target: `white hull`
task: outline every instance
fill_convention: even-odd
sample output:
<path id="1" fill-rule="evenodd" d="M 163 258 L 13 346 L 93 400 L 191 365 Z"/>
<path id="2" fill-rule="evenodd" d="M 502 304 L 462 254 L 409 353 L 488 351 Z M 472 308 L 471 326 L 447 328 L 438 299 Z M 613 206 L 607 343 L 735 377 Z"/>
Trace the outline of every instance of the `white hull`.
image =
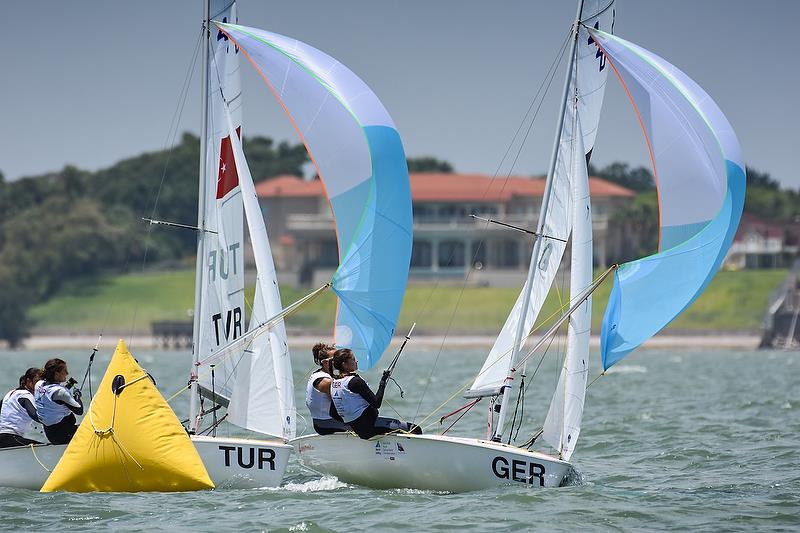
<path id="1" fill-rule="evenodd" d="M 363 440 L 352 434 L 339 434 L 330 436 L 308 435 L 291 440 L 302 465 L 321 474 L 334 475 L 341 481 L 380 489 L 407 488 L 453 492 L 461 492 L 485 489 L 512 484 L 522 484 L 532 488 L 561 486 L 572 471 L 571 465 L 554 457 L 504 444 L 473 439 L 435 435 L 392 435 Z"/>
<path id="2" fill-rule="evenodd" d="M 217 488 L 247 488 L 277 486 L 281 483 L 293 447 L 280 441 L 273 441 L 233 438 L 221 438 L 198 436 L 193 436 L 192 440 L 210 476 Z M 37 445 L 24 447 L 0 449 L 0 486 L 36 490 L 40 489 L 66 449 L 66 445 Z"/>

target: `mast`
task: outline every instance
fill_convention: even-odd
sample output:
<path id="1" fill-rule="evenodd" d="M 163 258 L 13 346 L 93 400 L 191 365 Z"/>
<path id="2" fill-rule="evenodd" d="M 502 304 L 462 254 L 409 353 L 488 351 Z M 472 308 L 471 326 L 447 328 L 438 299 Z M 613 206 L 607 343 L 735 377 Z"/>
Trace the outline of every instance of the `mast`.
<path id="1" fill-rule="evenodd" d="M 504 383 L 500 411 L 492 439 L 497 442 L 501 440 L 509 406 L 515 371 L 513 367 L 520 351 L 520 344 L 525 333 L 525 319 L 541 247 L 542 237 L 538 237 L 534 242 L 522 304 L 519 322 L 512 347 L 511 367 Z M 569 97 L 570 82 L 574 66 L 580 21 L 584 0 L 579 0 L 573 28 L 573 38 L 570 46 L 569 61 L 565 76 L 563 95 L 560 106 L 555 138 L 550 160 L 543 198 L 540 218 L 537 233 L 543 234 L 552 191 L 552 181 L 557 161 L 566 107 Z"/>
<path id="2" fill-rule="evenodd" d="M 199 389 L 197 379 L 197 365 L 199 361 L 199 340 L 201 313 L 203 264 L 202 260 L 204 252 L 205 225 L 206 181 L 207 139 L 208 125 L 208 86 L 210 23 L 210 0 L 203 0 L 203 34 L 202 42 L 201 108 L 200 157 L 198 183 L 198 234 L 196 264 L 195 297 L 193 324 L 193 339 L 192 360 L 190 373 L 189 433 L 196 433 L 200 421 L 199 404 Z"/>

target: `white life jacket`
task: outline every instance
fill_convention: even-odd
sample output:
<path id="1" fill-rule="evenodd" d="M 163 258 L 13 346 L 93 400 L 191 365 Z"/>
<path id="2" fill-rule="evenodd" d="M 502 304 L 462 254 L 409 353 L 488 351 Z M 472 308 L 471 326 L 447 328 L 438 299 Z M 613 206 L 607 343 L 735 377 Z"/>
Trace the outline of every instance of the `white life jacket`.
<path id="1" fill-rule="evenodd" d="M 355 420 L 369 407 L 369 403 L 360 394 L 349 391 L 348 384 L 354 376 L 347 376 L 340 379 L 333 379 L 331 385 L 331 393 L 332 399 L 337 411 L 346 424 Z"/>
<path id="2" fill-rule="evenodd" d="M 27 389 L 15 389 L 6 394 L 2 403 L 2 409 L 0 412 L 0 433 L 13 434 L 23 437 L 30 428 L 33 421 L 26 410 L 18 401 L 22 398 L 27 398 L 33 405 L 34 397 Z"/>
<path id="3" fill-rule="evenodd" d="M 42 379 L 35 385 L 35 405 L 37 413 L 43 425 L 48 426 L 55 425 L 73 412 L 64 405 L 55 402 L 52 398 L 53 393 L 57 390 L 65 388 L 59 383 L 48 384 Z"/>
<path id="4" fill-rule="evenodd" d="M 329 374 L 321 370 L 313 373 L 308 380 L 306 394 L 306 405 L 311 413 L 312 419 L 319 420 L 329 420 L 332 418 L 329 413 L 330 411 L 331 400 L 327 394 L 320 391 L 314 387 L 314 382 L 322 378 L 332 379 Z"/>

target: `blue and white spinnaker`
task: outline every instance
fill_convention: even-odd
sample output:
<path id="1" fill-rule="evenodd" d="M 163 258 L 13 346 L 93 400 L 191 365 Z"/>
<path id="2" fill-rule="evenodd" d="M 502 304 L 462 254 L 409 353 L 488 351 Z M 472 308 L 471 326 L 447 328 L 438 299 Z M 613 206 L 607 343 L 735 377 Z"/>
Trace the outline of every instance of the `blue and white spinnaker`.
<path id="1" fill-rule="evenodd" d="M 658 190 L 660 219 L 659 253 L 620 265 L 617 271 L 602 326 L 601 345 L 603 368 L 607 369 L 663 328 L 692 303 L 706 287 L 720 267 L 734 238 L 743 208 L 745 192 L 745 168 L 739 143 L 729 122 L 707 93 L 680 70 L 656 55 L 634 44 L 604 32 L 590 29 L 590 33 L 608 60 L 634 106 L 647 142 Z"/>
<path id="2" fill-rule="evenodd" d="M 340 263 L 332 281 L 332 288 L 338 298 L 335 337 L 336 345 L 353 349 L 363 370 L 372 367 L 379 359 L 392 337 L 402 302 L 409 270 L 412 244 L 412 217 L 410 188 L 404 150 L 394 123 L 381 102 L 363 81 L 334 58 L 298 40 L 254 28 L 216 22 L 217 26 L 238 48 L 256 69 L 284 109 L 305 146 L 325 189 L 335 221 Z"/>

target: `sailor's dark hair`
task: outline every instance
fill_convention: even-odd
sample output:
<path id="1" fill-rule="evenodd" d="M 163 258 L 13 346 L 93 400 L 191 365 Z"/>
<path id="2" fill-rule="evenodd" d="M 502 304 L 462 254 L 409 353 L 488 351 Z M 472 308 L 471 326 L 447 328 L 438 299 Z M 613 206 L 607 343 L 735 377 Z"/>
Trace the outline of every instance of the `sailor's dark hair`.
<path id="1" fill-rule="evenodd" d="M 42 373 L 42 369 L 36 368 L 37 367 L 32 367 L 27 369 L 25 373 L 19 379 L 19 387 L 22 388 L 25 386 L 25 382 L 29 380 L 37 380 L 41 377 Z"/>
<path id="2" fill-rule="evenodd" d="M 314 360 L 315 364 L 321 365 L 321 363 L 323 360 L 328 358 L 328 352 L 337 349 L 333 345 L 321 342 L 319 342 L 312 347 L 312 353 Z"/>
<path id="3" fill-rule="evenodd" d="M 342 371 L 342 365 L 349 357 L 354 355 L 351 349 L 344 348 L 336 351 L 333 356 L 333 367 L 337 370 Z"/>
<path id="4" fill-rule="evenodd" d="M 42 377 L 46 382 L 53 383 L 55 382 L 55 375 L 66 368 L 66 362 L 59 358 L 54 358 L 47 361 L 45 365 L 42 373 Z"/>

